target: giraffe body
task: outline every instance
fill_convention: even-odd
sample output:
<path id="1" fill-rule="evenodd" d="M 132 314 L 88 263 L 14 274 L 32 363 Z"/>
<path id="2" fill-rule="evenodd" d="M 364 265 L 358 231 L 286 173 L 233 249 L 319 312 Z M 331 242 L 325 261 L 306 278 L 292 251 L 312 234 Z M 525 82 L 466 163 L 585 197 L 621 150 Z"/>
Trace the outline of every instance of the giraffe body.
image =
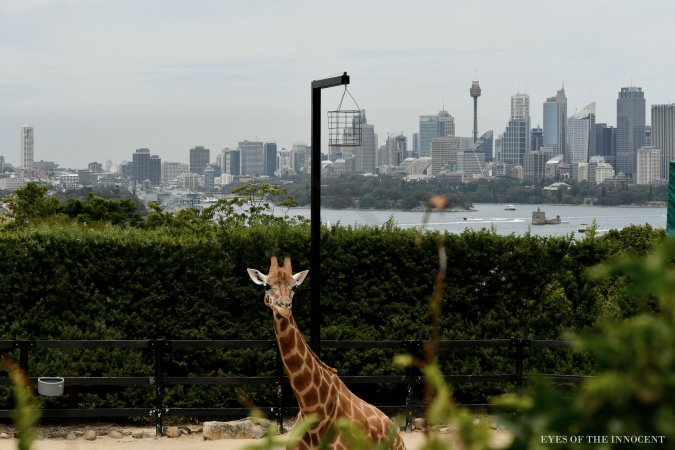
<path id="1" fill-rule="evenodd" d="M 343 417 L 363 427 L 368 437 L 376 444 L 388 440 L 390 431 L 394 426 L 390 419 L 378 409 L 353 394 L 339 378 L 336 370 L 323 363 L 307 344 L 297 327 L 291 313 L 293 288 L 303 281 L 308 271 L 292 274 L 290 259 L 286 258 L 283 267 L 279 267 L 276 258 L 273 256 L 268 276 L 253 269 L 247 269 L 254 282 L 268 286 L 264 302 L 274 310 L 274 329 L 282 360 L 287 371 L 292 389 L 300 407 L 299 419 L 310 414 L 317 414 L 318 422 L 304 435 L 295 448 L 299 450 L 318 449 L 320 440 L 338 418 Z M 329 445 L 330 450 L 346 450 L 347 446 L 341 436 L 337 435 Z M 405 446 L 400 435 L 397 431 L 391 448 L 395 450 L 404 450 Z"/>

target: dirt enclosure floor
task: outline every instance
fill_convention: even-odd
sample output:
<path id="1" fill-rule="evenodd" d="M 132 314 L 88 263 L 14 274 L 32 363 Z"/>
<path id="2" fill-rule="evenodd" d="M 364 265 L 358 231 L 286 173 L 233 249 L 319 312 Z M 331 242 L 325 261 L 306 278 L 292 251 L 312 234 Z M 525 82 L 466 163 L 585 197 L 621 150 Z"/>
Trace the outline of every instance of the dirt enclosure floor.
<path id="1" fill-rule="evenodd" d="M 40 438 L 33 443 L 32 450 L 153 450 L 157 449 L 180 450 L 242 450 L 251 445 L 260 444 L 262 439 L 234 439 L 204 440 L 200 432 L 184 434 L 176 438 L 163 437 L 155 438 L 155 427 L 98 427 L 63 429 L 55 430 L 49 427 L 39 428 Z M 401 433 L 408 450 L 418 450 L 425 444 L 425 433 L 418 431 Z M 0 425 L 0 450 L 13 450 L 17 448 L 17 440 Z M 494 430 L 494 442 L 497 447 L 507 447 L 511 437 L 506 433 L 499 430 Z M 83 432 L 87 429 L 93 429 L 96 433 L 96 438 L 92 440 L 84 439 Z M 448 440 L 452 440 L 452 432 L 444 435 Z M 117 433 L 112 433 L 113 428 Z"/>

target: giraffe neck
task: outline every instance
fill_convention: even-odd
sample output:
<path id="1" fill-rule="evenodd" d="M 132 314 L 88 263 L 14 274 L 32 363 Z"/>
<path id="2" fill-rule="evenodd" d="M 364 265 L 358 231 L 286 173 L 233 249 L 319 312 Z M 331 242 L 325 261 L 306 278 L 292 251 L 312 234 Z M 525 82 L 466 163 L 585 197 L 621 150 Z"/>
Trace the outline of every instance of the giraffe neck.
<path id="1" fill-rule="evenodd" d="M 288 373 L 290 384 L 302 411 L 309 412 L 320 412 L 325 403 L 324 399 L 328 396 L 337 394 L 337 388 L 335 384 L 336 377 L 336 371 L 323 363 L 307 344 L 299 330 L 292 316 L 285 318 L 275 313 L 274 318 L 275 332 L 282 360 Z"/>

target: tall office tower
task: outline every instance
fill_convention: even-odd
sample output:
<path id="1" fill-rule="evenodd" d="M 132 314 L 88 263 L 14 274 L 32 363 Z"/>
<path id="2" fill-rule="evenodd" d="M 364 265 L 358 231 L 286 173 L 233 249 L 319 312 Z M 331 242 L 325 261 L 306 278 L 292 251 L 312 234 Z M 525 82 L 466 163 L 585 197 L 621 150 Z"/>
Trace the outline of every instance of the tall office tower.
<path id="1" fill-rule="evenodd" d="M 511 97 L 511 116 L 501 141 L 501 162 L 510 165 L 522 165 L 524 161 L 524 156 L 530 147 L 530 134 L 529 95 L 517 93 Z"/>
<path id="2" fill-rule="evenodd" d="M 189 154 L 189 162 L 190 172 L 200 175 L 203 175 L 203 171 L 206 166 L 210 161 L 210 149 L 205 148 L 202 146 L 196 146 L 190 149 Z"/>
<path id="3" fill-rule="evenodd" d="M 588 163 L 591 145 L 595 138 L 595 103 L 593 102 L 571 115 L 568 120 L 567 133 L 567 146 L 565 156 L 565 161 L 570 164 Z"/>
<path id="4" fill-rule="evenodd" d="M 132 179 L 138 183 L 142 183 L 150 178 L 150 150 L 146 148 L 140 148 L 142 149 L 137 149 L 132 158 L 133 165 L 132 166 Z"/>
<path id="5" fill-rule="evenodd" d="M 225 169 L 224 173 L 234 176 L 238 176 L 242 174 L 241 169 L 241 154 L 240 150 L 236 149 L 228 149 L 224 149 L 224 163 Z"/>
<path id="6" fill-rule="evenodd" d="M 22 169 L 31 169 L 33 165 L 34 159 L 34 131 L 32 126 L 26 125 L 21 128 L 21 144 L 20 167 Z"/>
<path id="7" fill-rule="evenodd" d="M 361 127 L 362 138 L 361 145 L 353 148 L 353 155 L 355 158 L 355 171 L 361 173 L 375 173 L 376 165 L 377 141 L 377 136 L 374 131 L 374 124 L 363 124 Z"/>
<path id="8" fill-rule="evenodd" d="M 452 172 L 456 171 L 457 161 L 457 155 L 460 149 L 461 140 L 459 137 L 449 136 L 439 136 L 432 139 L 431 158 L 431 174 L 436 175 L 442 171 Z"/>
<path id="9" fill-rule="evenodd" d="M 675 160 L 675 103 L 670 104 L 657 104 L 651 106 L 651 126 L 652 130 L 651 137 L 652 146 L 661 149 L 661 172 L 660 176 L 662 180 L 668 180 L 669 176 L 669 162 Z"/>
<path id="10" fill-rule="evenodd" d="M 278 162 L 277 165 L 280 177 L 286 177 L 293 173 L 292 164 L 292 151 L 283 148 L 277 151 L 277 158 Z"/>
<path id="11" fill-rule="evenodd" d="M 477 104 L 478 98 L 481 94 L 481 89 L 477 80 L 472 82 L 470 90 L 470 95 L 473 99 L 474 112 L 473 129 L 473 139 L 475 143 L 478 139 L 477 116 Z"/>
<path id="12" fill-rule="evenodd" d="M 543 130 L 540 126 L 531 129 L 531 141 L 530 150 L 535 151 L 539 150 L 543 145 Z"/>
<path id="13" fill-rule="evenodd" d="M 157 155 L 151 155 L 149 163 L 149 178 L 151 186 L 159 186 L 161 183 L 161 158 Z"/>
<path id="14" fill-rule="evenodd" d="M 0 156 L 0 173 L 4 173 L 5 169 L 5 160 L 4 156 Z"/>
<path id="15" fill-rule="evenodd" d="M 595 154 L 591 156 L 602 156 L 605 162 L 615 167 L 616 151 L 616 143 L 617 129 L 614 127 L 608 127 L 606 123 L 597 123 L 595 129 L 596 140 L 595 143 Z"/>
<path id="16" fill-rule="evenodd" d="M 277 169 L 277 143 L 265 143 L 264 148 L 264 154 L 265 174 L 271 177 L 274 176 L 275 172 Z"/>
<path id="17" fill-rule="evenodd" d="M 257 141 L 250 141 L 246 140 L 238 143 L 238 147 L 240 151 L 241 171 L 241 175 L 256 176 L 266 175 L 266 168 L 264 156 L 265 151 L 263 142 Z"/>
<path id="18" fill-rule="evenodd" d="M 88 170 L 93 173 L 101 173 L 103 170 L 103 165 L 100 163 L 96 162 L 92 162 L 88 164 Z"/>
<path id="19" fill-rule="evenodd" d="M 454 136 L 455 130 L 454 118 L 445 110 L 441 110 L 436 116 L 420 116 L 419 129 L 419 157 L 426 157 L 431 156 L 431 142 L 432 138 L 440 136 Z"/>
<path id="20" fill-rule="evenodd" d="M 621 172 L 629 178 L 635 178 L 637 150 L 645 144 L 645 126 L 646 102 L 643 91 L 640 87 L 622 87 L 617 100 L 617 141 L 616 164 L 615 168 L 617 173 Z"/>
<path id="21" fill-rule="evenodd" d="M 529 107 L 530 103 L 530 99 L 528 94 L 517 93 L 511 97 L 511 118 L 518 117 L 530 117 L 530 109 Z"/>
<path id="22" fill-rule="evenodd" d="M 400 165 L 408 156 L 408 151 L 407 138 L 401 133 L 395 137 L 396 143 L 397 152 L 396 163 L 395 165 Z"/>
<path id="23" fill-rule="evenodd" d="M 567 99 L 565 93 L 564 86 L 557 93 L 555 97 L 548 97 L 543 106 L 543 145 L 548 146 L 557 146 L 559 154 L 565 155 L 567 134 L 566 130 L 567 122 Z"/>

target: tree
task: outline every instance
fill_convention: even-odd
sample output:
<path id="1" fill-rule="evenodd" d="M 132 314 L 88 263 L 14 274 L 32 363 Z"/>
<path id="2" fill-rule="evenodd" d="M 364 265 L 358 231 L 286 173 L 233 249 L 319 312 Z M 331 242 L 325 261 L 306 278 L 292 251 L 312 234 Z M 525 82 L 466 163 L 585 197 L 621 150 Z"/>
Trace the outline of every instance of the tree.
<path id="1" fill-rule="evenodd" d="M 29 183 L 23 188 L 18 190 L 7 198 L 7 204 L 9 211 L 8 217 L 13 220 L 13 226 L 23 226 L 35 221 L 41 219 L 58 214 L 60 209 L 58 200 L 47 195 L 48 187 L 39 185 L 35 183 Z"/>

